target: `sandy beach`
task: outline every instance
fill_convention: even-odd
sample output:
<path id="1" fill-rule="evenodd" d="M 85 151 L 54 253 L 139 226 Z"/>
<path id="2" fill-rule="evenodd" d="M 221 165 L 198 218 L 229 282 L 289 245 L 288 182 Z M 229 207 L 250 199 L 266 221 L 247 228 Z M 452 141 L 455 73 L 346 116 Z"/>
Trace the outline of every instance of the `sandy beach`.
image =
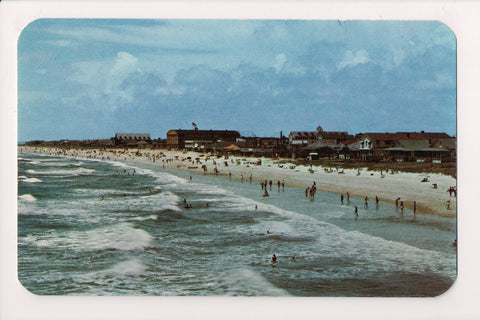
<path id="1" fill-rule="evenodd" d="M 230 156 L 227 160 L 223 157 L 217 158 L 195 152 L 170 151 L 166 150 L 136 149 L 123 150 L 113 149 L 102 150 L 98 149 L 76 149 L 40 148 L 20 146 L 18 150 L 22 152 L 79 157 L 84 158 L 125 161 L 183 170 L 195 171 L 201 174 L 215 174 L 215 167 L 218 175 L 223 175 L 227 178 L 250 180 L 250 176 L 254 182 L 272 180 L 274 187 L 280 181 L 285 181 L 285 187 L 297 187 L 305 189 L 315 182 L 318 190 L 340 194 L 349 193 L 351 197 L 368 198 L 370 203 L 374 203 L 376 196 L 382 202 L 395 203 L 396 198 L 400 198 L 406 208 L 413 209 L 413 201 L 416 201 L 417 214 L 431 214 L 447 217 L 456 217 L 456 197 L 447 192 L 449 188 L 456 185 L 456 179 L 452 177 L 438 174 L 426 174 L 395 172 L 394 174 L 363 169 L 357 170 L 348 169 L 332 170 L 322 167 L 296 166 L 289 164 L 287 158 L 280 161 L 267 158 L 253 158 Z M 447 201 L 450 201 L 450 208 L 447 210 Z M 421 181 L 428 176 L 428 182 Z M 262 164 L 257 164 L 260 159 Z"/>

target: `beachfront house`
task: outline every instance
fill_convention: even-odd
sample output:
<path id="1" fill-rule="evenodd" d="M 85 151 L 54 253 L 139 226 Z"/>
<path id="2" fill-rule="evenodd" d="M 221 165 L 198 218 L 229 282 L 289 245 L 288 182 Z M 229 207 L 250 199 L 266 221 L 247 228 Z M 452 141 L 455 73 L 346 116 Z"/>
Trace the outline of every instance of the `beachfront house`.
<path id="1" fill-rule="evenodd" d="M 434 144 L 441 139 L 445 141 L 452 138 L 445 133 L 434 133 L 421 131 L 421 132 L 375 133 L 360 133 L 355 136 L 356 142 L 348 147 L 350 150 L 356 153 L 356 158 L 365 161 L 391 160 L 400 161 L 414 161 L 418 158 L 424 158 L 430 160 L 436 157 L 446 157 L 447 154 L 451 155 L 452 151 L 447 148 L 440 148 L 434 149 Z M 451 142 L 447 142 L 451 146 Z"/>
<path id="2" fill-rule="evenodd" d="M 167 148 L 178 149 L 201 150 L 209 151 L 214 149 L 215 144 L 221 144 L 225 142 L 229 142 L 234 143 L 240 137 L 240 133 L 238 131 L 228 130 L 199 130 L 196 126 L 194 130 L 172 129 L 167 132 Z"/>
<path id="3" fill-rule="evenodd" d="M 443 145 L 438 143 L 438 141 L 430 139 L 412 140 L 400 139 L 398 146 L 384 149 L 389 152 L 393 160 L 399 162 L 410 161 L 439 163 L 454 160 L 454 154 L 452 148 L 455 149 L 455 146 L 450 144 L 450 142 L 444 142 Z M 453 138 L 448 140 L 454 140 Z"/>
<path id="4" fill-rule="evenodd" d="M 317 140 L 317 132 L 315 131 L 291 131 L 288 137 L 289 143 L 289 145 L 293 147 L 304 146 Z"/>
<path id="5" fill-rule="evenodd" d="M 114 146 L 131 147 L 144 147 L 150 144 L 151 142 L 150 134 L 144 133 L 116 133 L 114 138 L 111 139 L 113 143 Z"/>

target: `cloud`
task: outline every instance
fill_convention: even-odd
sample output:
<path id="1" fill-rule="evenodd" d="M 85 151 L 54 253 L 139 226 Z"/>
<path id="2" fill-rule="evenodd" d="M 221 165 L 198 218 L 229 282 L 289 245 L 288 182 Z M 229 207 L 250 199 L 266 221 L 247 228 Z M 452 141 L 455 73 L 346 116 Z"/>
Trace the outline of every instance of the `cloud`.
<path id="1" fill-rule="evenodd" d="M 347 50 L 344 55 L 343 59 L 338 65 L 338 69 L 342 69 L 348 66 L 354 66 L 358 64 L 364 64 L 370 61 L 370 60 L 366 51 L 364 50 L 360 50 L 358 51 L 354 54 L 351 50 Z"/>
<path id="2" fill-rule="evenodd" d="M 123 81 L 131 74 L 135 72 L 140 72 L 138 65 L 138 59 L 134 56 L 126 52 L 118 52 L 115 63 L 111 69 L 109 74 L 106 91 L 110 91 L 118 88 Z"/>

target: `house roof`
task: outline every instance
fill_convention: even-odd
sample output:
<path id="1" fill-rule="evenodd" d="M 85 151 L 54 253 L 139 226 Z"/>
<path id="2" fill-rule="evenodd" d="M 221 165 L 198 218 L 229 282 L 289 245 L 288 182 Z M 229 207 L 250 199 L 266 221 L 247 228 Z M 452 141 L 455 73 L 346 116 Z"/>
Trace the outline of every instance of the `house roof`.
<path id="1" fill-rule="evenodd" d="M 434 139 L 439 139 L 452 138 L 445 133 L 431 132 L 397 132 L 395 133 L 365 133 L 357 135 L 361 137 L 366 136 L 373 140 L 378 141 L 392 140 L 407 139 L 413 140 Z"/>
<path id="2" fill-rule="evenodd" d="M 301 138 L 316 138 L 318 134 L 316 131 L 291 131 L 289 135 L 289 138 L 294 138 L 292 139 Z"/>
<path id="3" fill-rule="evenodd" d="M 395 147 L 387 148 L 384 150 L 389 151 L 403 151 L 407 152 L 414 151 L 433 151 L 440 152 L 449 151 L 446 148 L 438 146 L 439 147 L 432 146 L 432 145 L 429 140 L 425 139 L 421 140 L 412 140 L 400 139 L 399 141 L 400 145 Z"/>
<path id="4" fill-rule="evenodd" d="M 312 150 L 325 148 L 336 149 L 341 149 L 346 146 L 345 145 L 341 143 L 337 143 L 330 141 L 327 140 L 327 141 L 320 140 L 320 141 L 310 144 L 303 148 L 304 149 Z"/>

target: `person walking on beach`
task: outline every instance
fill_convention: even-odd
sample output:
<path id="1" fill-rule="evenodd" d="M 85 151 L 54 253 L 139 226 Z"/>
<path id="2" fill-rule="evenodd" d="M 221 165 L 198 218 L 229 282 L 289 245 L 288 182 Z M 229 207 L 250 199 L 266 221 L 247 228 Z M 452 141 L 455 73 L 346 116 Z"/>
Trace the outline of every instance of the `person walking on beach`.
<path id="1" fill-rule="evenodd" d="M 396 210 L 398 210 L 399 203 L 400 197 L 396 199 L 395 204 L 396 206 Z"/>
<path id="2" fill-rule="evenodd" d="M 264 188 L 264 182 L 262 181 L 260 183 L 262 191 Z"/>
<path id="3" fill-rule="evenodd" d="M 379 200 L 378 196 L 375 196 L 376 209 L 378 209 L 379 205 Z"/>
<path id="4" fill-rule="evenodd" d="M 354 211 L 355 219 L 359 218 L 358 217 L 358 208 L 356 205 Z"/>
<path id="5" fill-rule="evenodd" d="M 344 196 L 342 193 L 340 197 L 341 203 L 342 206 L 343 204 Z"/>
<path id="6" fill-rule="evenodd" d="M 272 190 L 272 180 L 269 181 L 270 191 Z"/>
<path id="7" fill-rule="evenodd" d="M 281 184 L 282 186 L 282 192 L 284 192 L 285 184 L 284 180 L 283 179 Z"/>
<path id="8" fill-rule="evenodd" d="M 402 200 L 401 202 L 400 200 L 400 206 L 401 214 L 403 214 L 404 205 Z"/>
<path id="9" fill-rule="evenodd" d="M 351 204 L 350 203 L 350 195 L 348 191 L 347 193 L 347 205 Z"/>
<path id="10" fill-rule="evenodd" d="M 364 200 L 364 208 L 367 209 L 368 207 L 368 196 L 366 196 Z"/>
<path id="11" fill-rule="evenodd" d="M 413 201 L 413 213 L 415 216 L 416 212 L 416 201 Z"/>
<path id="12" fill-rule="evenodd" d="M 309 187 L 307 187 L 305 191 L 305 196 L 307 200 L 309 193 Z"/>
<path id="13" fill-rule="evenodd" d="M 281 184 L 280 180 L 277 181 L 278 192 L 280 192 L 280 188 Z"/>

